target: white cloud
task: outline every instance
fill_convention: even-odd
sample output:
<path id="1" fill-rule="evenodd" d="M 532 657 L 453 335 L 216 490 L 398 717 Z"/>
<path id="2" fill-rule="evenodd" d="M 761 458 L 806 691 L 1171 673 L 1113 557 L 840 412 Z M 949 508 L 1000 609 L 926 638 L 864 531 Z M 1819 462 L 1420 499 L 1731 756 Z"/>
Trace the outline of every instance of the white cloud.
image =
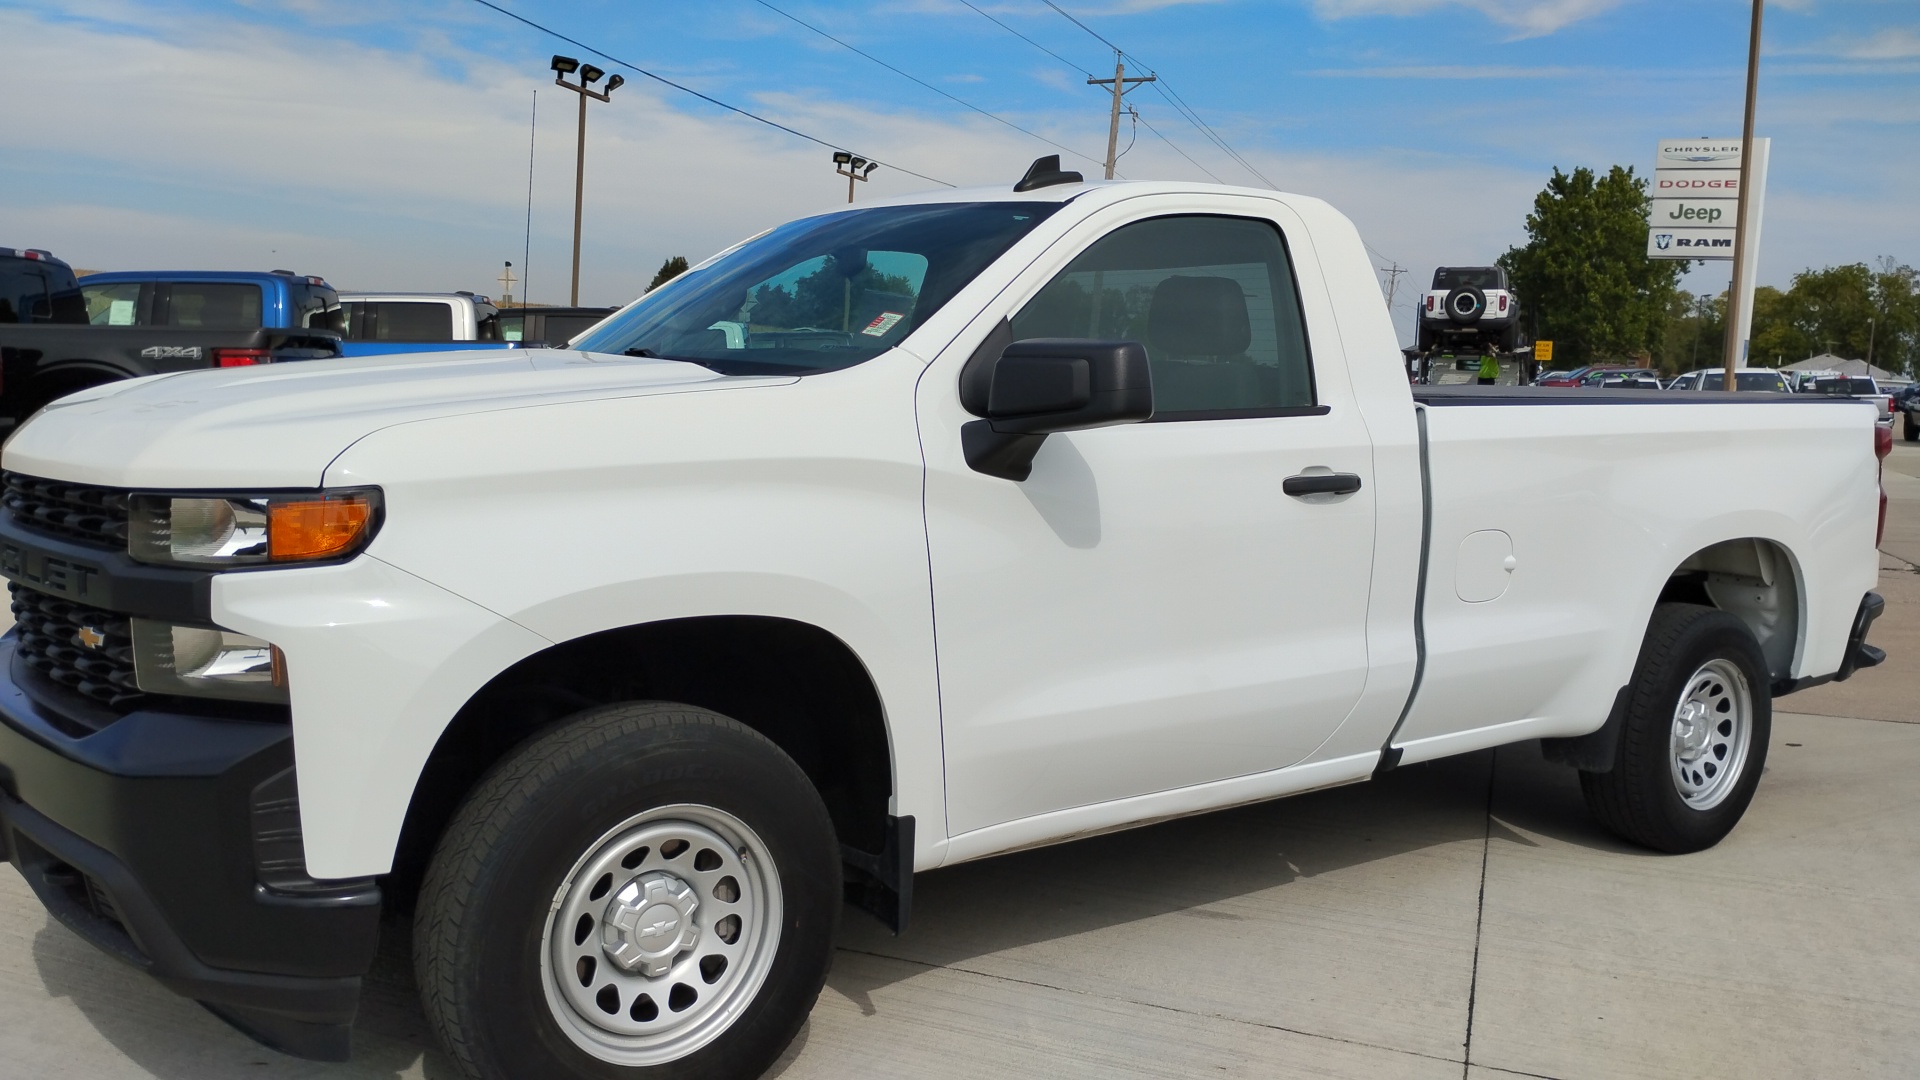
<path id="1" fill-rule="evenodd" d="M 1853 35 L 1835 37 L 1819 43 L 1768 50 L 1771 55 L 1804 55 L 1868 61 L 1903 61 L 1920 59 L 1920 29 L 1892 27 L 1878 30 L 1865 36 Z M 1868 71 L 1880 71 L 1878 67 Z"/>
<path id="2" fill-rule="evenodd" d="M 172 26 L 135 4 L 76 23 L 0 8 L 0 37 L 31 62 L 0 67 L 0 96 L 38 103 L 0 124 L 0 244 L 45 247 L 89 269 L 276 267 L 326 275 L 339 287 L 491 291 L 502 260 L 523 268 L 529 95 L 541 89 L 531 284 L 534 300 L 564 301 L 571 232 L 574 98 L 502 61 L 435 41 L 429 60 L 337 39 L 207 21 Z M 846 189 L 822 149 L 680 97 L 629 73 L 631 81 L 590 115 L 582 301 L 614 304 L 637 294 L 666 255 L 704 255 L 780 220 L 843 206 Z M 1542 161 L 1609 163 L 1653 150 L 1637 118 L 1553 128 L 1545 98 L 1498 141 L 1451 157 L 1390 147 L 1352 152 L 1270 152 L 1271 118 L 1219 124 L 1225 136 L 1284 189 L 1325 197 L 1356 220 L 1370 244 L 1423 279 L 1436 265 L 1486 262 L 1520 239 L 1523 217 L 1548 172 Z M 1768 282 L 1805 267 L 1889 253 L 1920 260 L 1920 209 L 1893 187 L 1816 197 L 1798 193 L 1822 184 L 1820 138 L 1838 114 L 1895 122 L 1865 95 L 1793 106 L 1770 97 L 1766 122 L 1777 138 L 1764 258 Z M 1011 183 L 1046 146 L 976 117 L 865 109 L 810 92 L 743 97 L 738 103 L 824 137 L 858 136 L 849 148 L 956 184 Z M 1059 112 L 1022 114 L 1018 122 L 1073 147 L 1099 148 L 1105 118 L 1063 106 Z M 1144 128 L 1121 168 L 1134 179 L 1205 178 Z M 1155 124 L 1222 177 L 1244 183 L 1246 174 L 1164 110 L 1151 111 Z M 925 189 L 928 183 L 884 167 L 858 193 L 861 200 Z M 38 72 L 101 71 L 48 97 Z M 1910 176 L 1909 158 L 1845 175 Z M 1672 131 L 1708 130 L 1689 119 Z"/>
<path id="3" fill-rule="evenodd" d="M 1389 66 L 1311 70 L 1305 74 L 1317 77 L 1342 78 L 1417 79 L 1451 80 L 1563 78 L 1587 73 L 1584 69 L 1561 67 L 1524 67 L 1500 65 L 1444 66 Z"/>
<path id="4" fill-rule="evenodd" d="M 1619 5 L 1624 0 L 1313 0 L 1313 9 L 1319 17 L 1329 20 L 1363 16 L 1407 16 L 1424 14 L 1449 6 L 1466 7 L 1515 32 L 1519 38 L 1549 35 L 1569 25 L 1603 13 Z"/>

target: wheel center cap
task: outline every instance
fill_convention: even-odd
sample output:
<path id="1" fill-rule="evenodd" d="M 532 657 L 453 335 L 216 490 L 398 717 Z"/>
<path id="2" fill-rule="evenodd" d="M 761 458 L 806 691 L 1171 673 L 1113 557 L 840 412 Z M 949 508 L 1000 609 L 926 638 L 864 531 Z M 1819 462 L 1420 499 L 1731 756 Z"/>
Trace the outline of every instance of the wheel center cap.
<path id="1" fill-rule="evenodd" d="M 1710 726 L 1707 706 L 1701 702 L 1686 702 L 1675 717 L 1675 734 L 1682 756 L 1690 760 L 1704 752 L 1709 740 Z"/>
<path id="2" fill-rule="evenodd" d="M 667 973 L 678 956 L 698 942 L 701 932 L 694 918 L 700 902 L 691 886 L 672 874 L 658 871 L 638 876 L 621 887 L 609 901 L 602 919 L 602 946 L 609 960 L 624 970 L 656 978 Z"/>

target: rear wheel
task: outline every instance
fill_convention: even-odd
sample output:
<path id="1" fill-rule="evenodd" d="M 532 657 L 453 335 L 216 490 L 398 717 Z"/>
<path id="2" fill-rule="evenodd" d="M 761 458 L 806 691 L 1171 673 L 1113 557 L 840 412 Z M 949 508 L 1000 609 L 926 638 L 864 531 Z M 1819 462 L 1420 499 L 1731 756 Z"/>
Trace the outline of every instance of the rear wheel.
<path id="1" fill-rule="evenodd" d="M 1682 854 L 1712 847 L 1731 831 L 1751 801 L 1763 769 L 1770 732 L 1770 694 L 1765 661 L 1749 629 L 1736 618 L 1718 609 L 1692 604 L 1661 604 L 1656 610 L 1636 666 L 1613 768 L 1605 773 L 1582 772 L 1581 785 L 1587 805 L 1601 823 L 1625 839 L 1662 851 Z"/>
<path id="2" fill-rule="evenodd" d="M 415 926 L 418 978 L 427 1015 L 455 1059 L 472 1078 L 713 1078 L 757 1076 L 778 1056 L 802 1025 L 825 979 L 840 902 L 840 870 L 834 833 L 818 794 L 792 759 L 752 730 L 717 714 L 679 704 L 637 703 L 589 710 L 513 753 L 478 786 L 449 826 L 429 869 Z"/>
<path id="3" fill-rule="evenodd" d="M 1905 441 L 1914 442 L 1920 442 L 1920 413 L 1912 412 L 1904 413 L 1903 434 Z"/>

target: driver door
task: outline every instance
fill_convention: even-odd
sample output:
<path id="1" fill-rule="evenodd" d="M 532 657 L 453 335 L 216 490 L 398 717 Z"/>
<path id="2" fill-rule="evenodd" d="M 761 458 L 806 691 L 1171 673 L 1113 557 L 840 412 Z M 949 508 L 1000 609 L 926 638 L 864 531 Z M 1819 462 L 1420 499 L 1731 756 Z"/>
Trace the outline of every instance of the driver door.
<path id="1" fill-rule="evenodd" d="M 928 468 L 926 503 L 947 774 L 949 837 L 1061 811 L 1281 769 L 1309 757 L 1353 709 L 1366 679 L 1365 623 L 1375 520 L 1370 441 L 1354 401 L 1324 290 L 1297 220 L 1269 201 L 1216 197 L 1129 200 L 1084 222 L 1055 245 L 933 363 L 921 384 L 919 413 Z M 973 418 L 958 402 L 959 369 L 1004 318 L 1015 336 L 1132 339 L 1147 346 L 1157 409 L 1151 422 L 1048 436 L 1023 483 L 974 473 L 961 456 L 959 426 Z M 1330 470 L 1362 477 L 1357 493 L 1293 497 L 1282 491 L 1287 477 Z"/>

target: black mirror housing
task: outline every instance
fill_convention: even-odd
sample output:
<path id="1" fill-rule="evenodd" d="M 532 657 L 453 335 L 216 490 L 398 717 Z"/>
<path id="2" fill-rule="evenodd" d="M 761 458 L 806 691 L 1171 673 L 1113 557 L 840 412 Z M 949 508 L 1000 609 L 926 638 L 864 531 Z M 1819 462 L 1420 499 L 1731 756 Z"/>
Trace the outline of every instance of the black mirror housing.
<path id="1" fill-rule="evenodd" d="M 1072 339 L 1031 339 L 1009 343 L 996 355 L 978 355 L 968 364 L 990 363 L 990 377 L 983 380 L 975 373 L 963 373 L 963 384 L 974 388 L 969 406 L 987 418 L 970 422 L 961 428 L 963 451 L 970 467 L 985 474 L 1021 482 L 1029 476 L 1033 459 L 1046 435 L 1144 421 L 1154 412 L 1151 375 L 1145 348 L 1137 342 Z M 977 400 L 982 382 L 986 391 L 984 404 Z"/>

